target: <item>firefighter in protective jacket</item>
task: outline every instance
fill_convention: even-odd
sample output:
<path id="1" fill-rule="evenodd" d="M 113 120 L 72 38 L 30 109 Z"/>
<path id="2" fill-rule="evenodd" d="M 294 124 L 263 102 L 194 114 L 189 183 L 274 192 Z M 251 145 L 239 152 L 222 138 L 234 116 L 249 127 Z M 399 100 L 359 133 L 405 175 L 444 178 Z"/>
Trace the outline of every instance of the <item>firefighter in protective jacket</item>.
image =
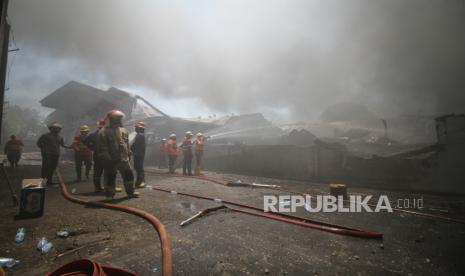
<path id="1" fill-rule="evenodd" d="M 82 179 L 82 166 L 84 163 L 85 169 L 85 175 L 87 180 L 89 179 L 89 175 L 92 165 L 92 150 L 86 145 L 85 140 L 86 140 L 91 129 L 86 125 L 81 125 L 79 130 L 79 134 L 75 136 L 73 143 L 71 146 L 74 150 L 75 158 L 75 166 L 77 178 L 76 182 L 80 182 Z"/>
<path id="2" fill-rule="evenodd" d="M 108 114 L 109 125 L 99 131 L 97 139 L 97 146 L 99 153 L 99 157 L 104 161 L 104 172 L 106 177 L 105 192 L 107 200 L 113 199 L 115 192 L 116 178 L 117 172 L 119 172 L 123 180 L 126 193 L 130 197 L 136 196 L 139 194 L 134 191 L 134 176 L 129 161 L 130 157 L 129 138 L 128 131 L 121 125 L 125 114 L 117 110 L 111 110 Z"/>

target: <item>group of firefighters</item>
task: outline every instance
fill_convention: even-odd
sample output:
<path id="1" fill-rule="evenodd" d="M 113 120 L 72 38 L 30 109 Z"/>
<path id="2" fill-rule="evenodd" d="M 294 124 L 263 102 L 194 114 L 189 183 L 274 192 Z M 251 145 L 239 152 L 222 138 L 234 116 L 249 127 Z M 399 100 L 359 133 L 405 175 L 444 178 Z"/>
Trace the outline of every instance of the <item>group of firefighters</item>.
<path id="1" fill-rule="evenodd" d="M 194 169 L 196 175 L 200 174 L 200 166 L 204 150 L 205 136 L 201 133 L 197 133 L 196 138 L 194 142 L 192 142 L 193 135 L 191 131 L 187 131 L 183 140 L 180 146 L 183 154 L 183 175 L 187 175 L 192 176 L 192 162 L 195 155 L 196 162 Z M 178 146 L 176 140 L 176 134 L 170 134 L 168 141 L 164 138 L 160 144 L 160 163 L 162 167 L 166 166 L 166 157 L 168 157 L 168 161 L 169 173 L 174 173 L 176 161 L 179 154 Z"/>
<path id="2" fill-rule="evenodd" d="M 41 149 L 42 161 L 42 178 L 47 179 L 47 184 L 52 184 L 52 177 L 57 167 L 60 154 L 60 147 L 74 150 L 75 156 L 75 166 L 78 182 L 82 181 L 82 167 L 85 166 L 85 175 L 88 180 L 93 163 L 93 180 L 95 192 L 105 191 L 106 200 L 112 200 L 117 190 L 116 181 L 118 171 L 123 181 L 125 190 L 128 197 L 137 197 L 139 193 L 134 190 L 145 186 L 144 163 L 146 149 L 145 122 L 138 122 L 135 126 L 136 135 L 131 147 L 129 141 L 129 131 L 121 125 L 125 114 L 118 110 L 111 110 L 106 117 L 97 123 L 97 130 L 91 134 L 88 125 L 81 125 L 78 133 L 75 137 L 72 145 L 66 146 L 60 134 L 62 127 L 59 123 L 52 123 L 48 127 L 51 132 L 41 135 L 36 144 Z M 168 139 L 162 139 L 160 144 L 159 167 L 166 167 L 166 160 L 168 159 L 169 174 L 175 172 L 176 161 L 181 150 L 183 155 L 183 175 L 192 175 L 192 162 L 195 155 L 196 160 L 195 173 L 200 175 L 200 166 L 203 154 L 205 140 L 203 134 L 198 133 L 196 140 L 192 142 L 193 134 L 188 130 L 179 150 L 176 140 L 176 134 L 171 134 Z M 15 148 L 22 150 L 23 144 L 13 136 L 5 147 L 5 152 L 15 153 L 7 155 L 11 165 L 16 166 L 22 153 Z M 133 158 L 134 169 L 136 173 L 135 178 L 130 162 Z M 102 175 L 104 179 L 104 188 L 101 183 Z"/>

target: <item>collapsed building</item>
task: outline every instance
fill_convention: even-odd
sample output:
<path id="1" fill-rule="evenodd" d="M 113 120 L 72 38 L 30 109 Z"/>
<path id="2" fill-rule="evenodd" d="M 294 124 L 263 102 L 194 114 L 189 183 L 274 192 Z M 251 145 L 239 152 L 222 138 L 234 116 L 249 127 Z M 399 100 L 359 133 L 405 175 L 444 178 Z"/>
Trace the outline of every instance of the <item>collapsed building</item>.
<path id="1" fill-rule="evenodd" d="M 426 145 L 420 144 L 401 145 L 397 147 L 383 145 L 391 149 L 390 154 L 386 150 L 383 155 L 362 153 L 355 151 L 346 144 L 329 139 L 320 138 L 315 140 L 313 145 L 302 146 L 290 145 L 262 145 L 258 146 L 244 145 L 225 145 L 217 146 L 211 145 L 206 153 L 205 162 L 208 169 L 273 177 L 331 183 L 348 183 L 352 185 L 385 188 L 394 188 L 402 190 L 432 191 L 454 193 L 465 193 L 465 173 L 463 169 L 465 165 L 465 114 L 457 115 L 453 114 L 436 118 L 437 142 Z"/>
<path id="2" fill-rule="evenodd" d="M 43 106 L 56 109 L 47 117 L 46 122 L 58 121 L 64 124 L 63 134 L 69 141 L 82 123 L 93 125 L 111 109 L 120 109 L 127 115 L 125 124 L 130 131 L 136 121 L 143 121 L 147 124 L 148 164 L 156 165 L 160 140 L 173 132 L 182 138 L 187 130 L 204 133 L 208 140 L 204 158 L 205 168 L 209 170 L 321 182 L 340 182 L 362 186 L 449 192 L 464 191 L 465 173 L 460 168 L 465 167 L 463 155 L 465 151 L 465 115 L 446 115 L 433 120 L 425 118 L 399 118 L 391 120 L 380 120 L 362 111 L 360 116 L 367 125 L 356 125 L 352 122 L 324 122 L 318 125 L 318 129 L 325 129 L 326 133 L 333 132 L 333 136 L 313 135 L 312 126 L 294 128 L 278 127 L 259 113 L 213 118 L 208 120 L 176 118 L 166 114 L 140 96 L 113 87 L 105 91 L 73 81 L 59 88 L 41 101 Z M 419 126 L 407 135 L 401 136 L 399 130 L 413 124 Z M 332 119 L 340 119 L 340 114 L 327 113 L 326 117 Z M 418 132 L 422 138 L 416 138 L 408 143 L 404 140 L 416 136 L 414 132 Z M 432 129 L 437 134 L 435 141 L 430 137 Z M 397 128 L 388 130 L 388 122 Z"/>
<path id="3" fill-rule="evenodd" d="M 104 118 L 109 110 L 116 109 L 120 110 L 126 114 L 125 124 L 129 129 L 137 121 L 145 121 L 149 129 L 156 129 L 157 133 L 147 133 L 151 136 L 156 135 L 155 139 L 162 137 L 167 137 L 171 132 L 181 136 L 186 129 L 190 129 L 204 132 L 217 126 L 215 124 L 185 120 L 184 119 L 171 117 L 154 106 L 142 97 L 113 87 L 105 91 L 79 82 L 71 81 L 56 90 L 40 101 L 41 105 L 45 107 L 54 109 L 45 120 L 46 125 L 55 121 L 64 124 L 63 135 L 68 142 L 71 139 L 81 124 L 88 124 L 91 128 L 102 118 Z"/>
<path id="4" fill-rule="evenodd" d="M 183 137 L 186 131 L 201 132 L 208 136 L 211 142 L 217 144 L 248 144 L 275 143 L 283 131 L 264 118 L 262 114 L 249 114 L 237 116 L 229 116 L 208 121 L 196 119 L 188 119 L 173 117 L 165 113 L 153 105 L 141 96 L 112 87 L 105 91 L 76 81 L 71 81 L 57 89 L 40 101 L 42 106 L 54 109 L 46 118 L 45 123 L 59 122 L 64 125 L 62 134 L 66 142 L 70 143 L 77 132 L 81 124 L 87 124 L 92 128 L 100 119 L 105 117 L 108 111 L 114 109 L 120 110 L 127 115 L 124 124 L 131 132 L 136 121 L 142 121 L 146 123 L 149 156 L 158 156 L 158 144 L 162 138 L 168 137 L 171 133 L 175 133 L 178 137 Z"/>

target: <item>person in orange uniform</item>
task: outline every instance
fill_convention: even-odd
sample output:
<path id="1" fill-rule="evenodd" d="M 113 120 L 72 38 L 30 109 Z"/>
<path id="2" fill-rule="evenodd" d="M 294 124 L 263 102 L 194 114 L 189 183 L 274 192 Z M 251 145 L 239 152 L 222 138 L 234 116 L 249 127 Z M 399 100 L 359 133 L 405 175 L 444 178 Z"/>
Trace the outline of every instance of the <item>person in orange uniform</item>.
<path id="1" fill-rule="evenodd" d="M 7 156 L 7 158 L 12 168 L 18 166 L 18 163 L 21 158 L 22 152 L 24 145 L 22 141 L 18 139 L 17 139 L 15 135 L 10 135 L 10 140 L 6 143 L 4 148 L 4 152 Z"/>
<path id="2" fill-rule="evenodd" d="M 160 143 L 159 150 L 159 164 L 158 162 L 159 168 L 166 168 L 166 163 L 167 151 L 167 147 L 166 142 L 167 142 L 166 138 L 163 138 Z"/>
<path id="3" fill-rule="evenodd" d="M 197 133 L 196 137 L 197 137 L 195 141 L 194 142 L 194 150 L 196 161 L 196 165 L 194 171 L 195 171 L 195 175 L 200 175 L 201 165 L 201 163 L 204 151 L 204 147 L 205 139 L 203 134 L 201 133 Z"/>
<path id="4" fill-rule="evenodd" d="M 178 148 L 178 147 L 176 143 L 176 136 L 175 134 L 171 134 L 169 137 L 166 148 L 168 156 L 169 164 L 169 173 L 175 173 L 175 163 L 177 159 L 178 153 L 179 155 Z"/>
<path id="5" fill-rule="evenodd" d="M 187 175 L 192 176 L 192 161 L 193 157 L 192 148 L 192 140 L 191 142 L 192 136 L 193 136 L 191 131 L 187 131 L 184 139 L 181 146 L 182 147 L 183 155 L 183 175 Z"/>
<path id="6" fill-rule="evenodd" d="M 81 125 L 79 130 L 79 134 L 75 136 L 73 144 L 71 146 L 75 152 L 75 162 L 77 178 L 77 182 L 82 181 L 82 165 L 85 164 L 85 171 L 86 179 L 89 180 L 89 175 L 92 165 L 92 151 L 85 143 L 85 141 L 88 136 L 90 129 L 87 125 Z"/>

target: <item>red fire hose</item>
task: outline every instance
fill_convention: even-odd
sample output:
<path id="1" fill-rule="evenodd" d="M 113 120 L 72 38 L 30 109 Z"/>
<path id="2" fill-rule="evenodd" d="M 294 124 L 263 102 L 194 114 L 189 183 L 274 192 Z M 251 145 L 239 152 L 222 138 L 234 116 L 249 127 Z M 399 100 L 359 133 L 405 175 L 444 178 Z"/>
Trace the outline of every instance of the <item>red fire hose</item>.
<path id="1" fill-rule="evenodd" d="M 162 255 L 162 276 L 172 276 L 172 258 L 171 254 L 170 245 L 167 232 L 164 226 L 156 217 L 145 211 L 138 209 L 132 207 L 114 204 L 92 201 L 78 197 L 73 196 L 68 193 L 66 186 L 61 175 L 57 169 L 57 174 L 62 194 L 68 200 L 75 203 L 88 206 L 103 208 L 120 211 L 132 214 L 140 217 L 150 222 L 157 232 L 161 243 Z"/>
<path id="2" fill-rule="evenodd" d="M 449 222 L 453 222 L 463 224 L 465 224 L 464 220 L 457 219 L 444 216 L 414 211 L 397 208 L 392 208 L 393 211 L 406 213 L 412 215 L 430 218 L 444 220 Z M 209 176 L 188 176 L 172 174 L 161 173 L 152 171 L 147 171 L 147 173 L 152 175 L 159 176 L 170 176 L 186 178 L 194 178 L 209 181 L 220 185 L 227 186 L 228 182 L 222 179 L 217 178 Z M 279 191 L 284 192 L 301 195 L 305 196 L 306 195 L 315 196 L 311 194 L 279 188 L 273 187 L 261 187 L 261 188 Z M 368 203 L 367 205 L 371 207 L 376 207 L 375 204 Z M 346 199 L 345 202 L 350 202 L 350 200 Z"/>
<path id="3" fill-rule="evenodd" d="M 382 238 L 383 234 L 379 233 L 337 225 L 321 222 L 297 216 L 282 213 L 272 212 L 266 213 L 261 209 L 256 207 L 234 202 L 221 200 L 222 203 L 253 210 L 261 212 L 262 213 L 251 212 L 239 209 L 227 207 L 234 211 L 250 215 L 262 217 L 293 224 L 315 229 L 333 233 L 338 234 L 347 235 L 366 238 Z M 208 200 L 215 200 L 214 198 L 203 196 L 179 192 L 175 194 L 191 197 Z M 168 193 L 172 193 L 172 191 L 154 187 L 151 189 Z"/>

